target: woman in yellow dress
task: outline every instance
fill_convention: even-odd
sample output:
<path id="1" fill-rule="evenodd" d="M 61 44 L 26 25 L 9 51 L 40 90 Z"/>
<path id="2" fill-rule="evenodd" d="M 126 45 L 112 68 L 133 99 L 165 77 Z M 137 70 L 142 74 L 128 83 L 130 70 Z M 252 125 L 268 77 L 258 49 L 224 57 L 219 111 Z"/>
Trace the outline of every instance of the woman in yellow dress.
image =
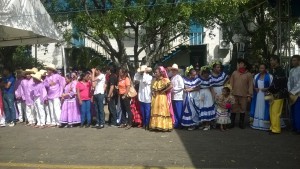
<path id="1" fill-rule="evenodd" d="M 150 126 L 149 126 L 151 130 L 170 131 L 173 129 L 174 115 L 171 100 L 170 90 L 172 89 L 172 85 L 167 75 L 167 73 L 165 69 L 161 66 L 156 69 L 155 74 L 155 79 L 152 85 L 152 94 L 151 113 Z"/>

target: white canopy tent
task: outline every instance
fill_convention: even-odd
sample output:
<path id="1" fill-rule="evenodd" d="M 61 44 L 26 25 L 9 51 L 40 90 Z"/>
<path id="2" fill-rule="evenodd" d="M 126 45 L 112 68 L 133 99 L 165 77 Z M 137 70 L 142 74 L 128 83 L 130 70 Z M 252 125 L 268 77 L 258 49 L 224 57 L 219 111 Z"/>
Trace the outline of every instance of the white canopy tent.
<path id="1" fill-rule="evenodd" d="M 55 25 L 50 16 L 44 7 L 40 0 L 0 0 L 0 47 L 9 46 L 29 45 L 34 44 L 42 44 L 53 43 L 62 41 L 62 37 Z M 62 56 L 63 64 L 65 69 L 64 72 L 66 72 L 66 64 L 65 59 L 64 48 L 62 44 Z"/>
<path id="2" fill-rule="evenodd" d="M 42 44 L 61 41 L 62 39 L 60 34 L 56 28 L 50 16 L 47 12 L 40 0 L 1 0 L 0 3 L 0 46 L 12 46 L 34 44 Z"/>

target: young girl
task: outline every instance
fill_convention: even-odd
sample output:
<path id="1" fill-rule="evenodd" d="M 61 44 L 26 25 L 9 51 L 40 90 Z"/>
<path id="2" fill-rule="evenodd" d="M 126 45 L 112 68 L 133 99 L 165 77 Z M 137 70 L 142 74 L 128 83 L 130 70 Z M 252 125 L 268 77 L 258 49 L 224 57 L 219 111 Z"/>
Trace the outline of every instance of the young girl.
<path id="1" fill-rule="evenodd" d="M 73 126 L 73 124 L 77 124 L 81 122 L 80 119 L 80 114 L 79 105 L 76 96 L 76 90 L 77 80 L 72 81 L 72 79 L 71 75 L 68 75 L 65 77 L 67 85 L 66 86 L 64 89 L 64 93 L 62 95 L 63 104 L 62 105 L 62 112 L 61 116 L 60 123 L 63 124 L 65 124 L 60 126 L 63 127 L 66 123 L 67 125 L 66 127 L 72 128 Z"/>
<path id="2" fill-rule="evenodd" d="M 216 114 L 217 112 L 216 119 L 216 123 L 221 125 L 220 126 L 221 131 L 225 131 L 226 129 L 226 125 L 231 123 L 229 110 L 230 110 L 235 101 L 233 96 L 231 95 L 230 94 L 230 90 L 228 87 L 224 87 L 222 90 L 222 94 L 216 96 Z"/>
<path id="3" fill-rule="evenodd" d="M 81 115 L 81 126 L 79 127 L 83 127 L 84 124 L 87 119 L 87 123 L 86 128 L 89 128 L 91 124 L 91 89 L 92 85 L 90 80 L 89 79 L 90 74 L 88 73 L 84 73 L 80 75 L 79 81 L 76 86 L 78 100 L 79 100 Z"/>

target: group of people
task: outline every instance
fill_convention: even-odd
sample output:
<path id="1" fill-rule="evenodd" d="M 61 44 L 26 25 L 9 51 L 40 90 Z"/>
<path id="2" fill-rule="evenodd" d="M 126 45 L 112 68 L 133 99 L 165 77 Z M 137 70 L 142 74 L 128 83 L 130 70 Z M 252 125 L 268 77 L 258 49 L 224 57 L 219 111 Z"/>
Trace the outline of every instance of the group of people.
<path id="1" fill-rule="evenodd" d="M 132 79 L 127 69 L 123 68 L 117 69 L 113 65 L 106 69 L 95 68 L 79 75 L 75 72 L 71 72 L 64 77 L 57 73 L 55 66 L 51 64 L 45 66 L 45 70 L 30 69 L 16 71 L 16 79 L 9 69 L 4 69 L 2 83 L 4 109 L 1 98 L 0 107 L 0 126 L 15 126 L 17 119 L 31 126 L 39 128 L 52 127 L 73 127 L 76 123 L 81 127 L 90 127 L 92 123 L 93 112 L 95 112 L 96 123 L 94 127 L 100 129 L 105 127 L 104 101 L 108 103 L 109 117 L 109 126 L 129 129 L 134 126 L 141 127 L 148 130 L 170 131 L 174 129 L 182 129 L 193 130 L 197 129 L 208 130 L 218 125 L 221 131 L 225 131 L 229 128 L 235 127 L 235 120 L 238 113 L 240 129 L 245 129 L 245 116 L 250 106 L 250 126 L 255 129 L 267 130 L 271 133 L 281 133 L 281 115 L 285 99 L 290 98 L 292 124 L 295 131 L 300 133 L 300 101 L 299 97 L 300 91 L 300 56 L 294 55 L 291 62 L 293 67 L 290 72 L 289 77 L 285 75 L 284 71 L 280 66 L 280 59 L 276 56 L 271 56 L 270 62 L 271 66 L 268 72 L 266 64 L 260 64 L 259 73 L 254 76 L 250 73 L 248 61 L 238 58 L 237 69 L 230 77 L 222 70 L 222 62 L 214 61 L 209 65 L 197 69 L 192 66 L 187 67 L 184 74 L 180 73 L 179 65 L 175 64 L 170 67 L 157 66 L 154 70 L 146 65 L 139 66 Z M 134 85 L 136 89 L 135 95 Z"/>

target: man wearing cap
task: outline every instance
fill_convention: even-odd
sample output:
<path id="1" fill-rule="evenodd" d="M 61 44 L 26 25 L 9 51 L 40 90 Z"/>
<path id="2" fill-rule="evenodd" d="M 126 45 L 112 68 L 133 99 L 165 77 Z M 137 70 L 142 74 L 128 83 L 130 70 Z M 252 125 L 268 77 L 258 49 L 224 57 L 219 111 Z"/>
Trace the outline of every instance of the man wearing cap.
<path id="1" fill-rule="evenodd" d="M 62 96 L 64 87 L 65 85 L 65 81 L 63 77 L 57 73 L 57 70 L 54 64 L 49 64 L 45 66 L 48 75 L 47 75 L 45 79 L 44 84 L 47 90 L 48 94 L 48 102 L 50 110 L 51 118 L 51 127 L 59 126 L 60 124 L 61 106 L 60 97 Z"/>
<path id="2" fill-rule="evenodd" d="M 38 72 L 35 70 L 37 69 L 26 69 L 24 72 L 25 77 L 21 82 L 20 86 L 21 86 L 20 90 L 21 96 L 20 100 L 21 99 L 23 100 L 25 104 L 25 108 L 26 116 L 28 121 L 28 125 L 33 126 L 35 123 L 35 119 L 33 109 L 33 98 L 31 94 L 33 90 L 34 81 L 33 80 L 31 76 L 31 74 Z"/>
<path id="3" fill-rule="evenodd" d="M 97 115 L 97 122 L 96 127 L 99 129 L 104 128 L 105 120 L 104 106 L 103 102 L 105 97 L 106 81 L 106 78 L 104 74 L 102 73 L 101 72 L 100 67 L 99 67 L 92 69 L 92 79 L 94 91 L 94 103 Z"/>
<path id="4" fill-rule="evenodd" d="M 181 128 L 181 124 L 183 109 L 183 98 L 184 82 L 183 78 L 179 75 L 178 70 L 178 66 L 177 64 L 173 64 L 171 68 L 168 68 L 172 71 L 172 75 L 171 82 L 173 86 L 171 93 L 172 95 L 172 103 L 175 117 L 175 121 L 174 128 Z"/>
<path id="5" fill-rule="evenodd" d="M 9 123 L 9 126 L 14 126 L 15 124 L 16 118 L 16 114 L 14 104 L 14 90 L 15 78 L 12 73 L 12 71 L 8 68 L 4 68 L 3 73 L 4 76 L 2 84 L 3 90 L 3 98 L 4 110 L 6 118 L 6 123 Z"/>
<path id="6" fill-rule="evenodd" d="M 148 129 L 149 127 L 150 118 L 151 110 L 151 90 L 152 76 L 147 73 L 152 71 L 152 69 L 151 68 L 146 66 L 147 65 L 143 65 L 139 68 L 138 68 L 137 72 L 134 77 L 134 81 L 136 81 L 139 83 L 138 98 L 139 102 L 140 100 L 140 108 L 143 120 L 143 124 L 145 129 Z"/>

